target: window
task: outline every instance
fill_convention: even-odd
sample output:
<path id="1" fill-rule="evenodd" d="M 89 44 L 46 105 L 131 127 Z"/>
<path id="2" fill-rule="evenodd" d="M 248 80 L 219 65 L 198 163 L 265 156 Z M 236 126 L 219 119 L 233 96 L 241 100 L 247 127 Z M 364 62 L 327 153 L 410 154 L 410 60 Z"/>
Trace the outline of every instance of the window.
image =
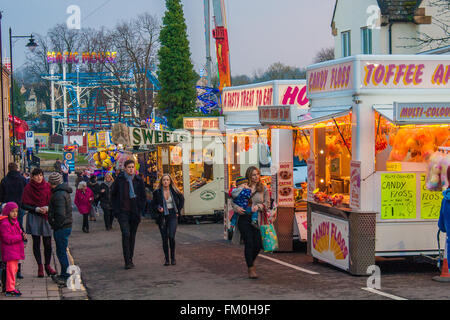
<path id="1" fill-rule="evenodd" d="M 345 57 L 350 56 L 351 54 L 351 46 L 350 31 L 345 31 L 347 32 L 342 32 L 342 56 Z"/>
<path id="2" fill-rule="evenodd" d="M 361 29 L 361 39 L 362 49 L 361 47 L 362 54 L 372 54 L 372 29 L 366 27 Z"/>

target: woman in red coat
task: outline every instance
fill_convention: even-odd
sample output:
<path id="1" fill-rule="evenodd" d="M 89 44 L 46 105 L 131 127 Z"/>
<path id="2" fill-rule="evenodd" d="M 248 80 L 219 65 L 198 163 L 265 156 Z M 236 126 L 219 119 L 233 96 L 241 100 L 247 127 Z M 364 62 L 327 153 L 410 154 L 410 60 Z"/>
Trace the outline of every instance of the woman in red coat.
<path id="1" fill-rule="evenodd" d="M 83 215 L 83 224 L 82 231 L 89 234 L 89 219 L 88 221 L 89 214 L 92 208 L 92 204 L 94 200 L 94 195 L 92 189 L 88 188 L 86 182 L 81 181 L 78 186 L 76 193 L 75 200 L 74 202 L 78 209 L 79 213 Z"/>

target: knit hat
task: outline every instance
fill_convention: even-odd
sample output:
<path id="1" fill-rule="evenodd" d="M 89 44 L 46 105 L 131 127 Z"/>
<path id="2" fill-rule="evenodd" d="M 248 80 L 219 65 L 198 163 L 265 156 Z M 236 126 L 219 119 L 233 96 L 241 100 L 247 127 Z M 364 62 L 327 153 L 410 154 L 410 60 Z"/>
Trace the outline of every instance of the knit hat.
<path id="1" fill-rule="evenodd" d="M 54 172 L 50 174 L 48 181 L 51 185 L 55 185 L 57 186 L 63 183 L 63 179 L 62 175 L 56 172 Z"/>
<path id="2" fill-rule="evenodd" d="M 15 202 L 7 202 L 2 209 L 2 215 L 5 216 L 9 216 L 9 213 L 13 210 L 19 207 L 18 206 Z"/>
<path id="3" fill-rule="evenodd" d="M 244 183 L 247 183 L 248 181 L 245 177 L 239 176 L 236 180 L 236 186 L 238 186 Z"/>

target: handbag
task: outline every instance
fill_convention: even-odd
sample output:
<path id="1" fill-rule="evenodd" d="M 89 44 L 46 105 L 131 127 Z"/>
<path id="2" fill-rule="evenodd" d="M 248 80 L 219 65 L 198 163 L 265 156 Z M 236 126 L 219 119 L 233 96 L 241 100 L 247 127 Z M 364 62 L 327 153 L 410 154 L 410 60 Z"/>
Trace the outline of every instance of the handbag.
<path id="1" fill-rule="evenodd" d="M 276 232 L 272 222 L 273 222 L 273 218 L 269 224 L 268 215 L 268 211 L 265 207 L 263 213 L 263 220 L 264 224 L 261 224 L 260 227 L 263 248 L 264 252 L 272 252 L 277 250 L 278 248 L 278 240 Z M 274 215 L 270 214 L 271 218 Z"/>

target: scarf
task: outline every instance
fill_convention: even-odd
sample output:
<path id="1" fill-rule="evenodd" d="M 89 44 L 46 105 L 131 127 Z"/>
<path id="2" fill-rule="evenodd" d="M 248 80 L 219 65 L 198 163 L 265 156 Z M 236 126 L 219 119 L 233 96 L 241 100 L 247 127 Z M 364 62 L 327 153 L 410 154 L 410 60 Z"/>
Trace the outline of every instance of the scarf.
<path id="1" fill-rule="evenodd" d="M 35 180 L 31 179 L 29 183 L 25 186 L 24 191 L 22 197 L 22 203 L 33 206 L 39 207 L 48 206 L 50 201 L 51 195 L 51 189 L 49 184 L 44 180 L 40 183 L 37 183 Z"/>
<path id="2" fill-rule="evenodd" d="M 169 215 L 169 209 L 168 211 L 166 200 L 164 196 L 164 190 L 162 186 L 161 189 L 163 202 L 164 216 Z M 174 196 L 174 193 L 172 192 L 172 188 L 169 188 L 174 207 L 174 209 L 177 214 L 179 213 L 176 204 Z"/>
<path id="3" fill-rule="evenodd" d="M 103 183 L 107 186 L 109 187 L 107 188 L 111 188 L 111 187 L 113 183 L 113 181 L 108 181 L 110 182 L 104 181 Z"/>
<path id="4" fill-rule="evenodd" d="M 136 195 L 135 195 L 133 183 L 134 175 L 128 175 L 125 171 L 124 175 L 127 181 L 128 181 L 129 187 L 129 195 L 130 199 L 132 199 L 136 198 Z"/>

